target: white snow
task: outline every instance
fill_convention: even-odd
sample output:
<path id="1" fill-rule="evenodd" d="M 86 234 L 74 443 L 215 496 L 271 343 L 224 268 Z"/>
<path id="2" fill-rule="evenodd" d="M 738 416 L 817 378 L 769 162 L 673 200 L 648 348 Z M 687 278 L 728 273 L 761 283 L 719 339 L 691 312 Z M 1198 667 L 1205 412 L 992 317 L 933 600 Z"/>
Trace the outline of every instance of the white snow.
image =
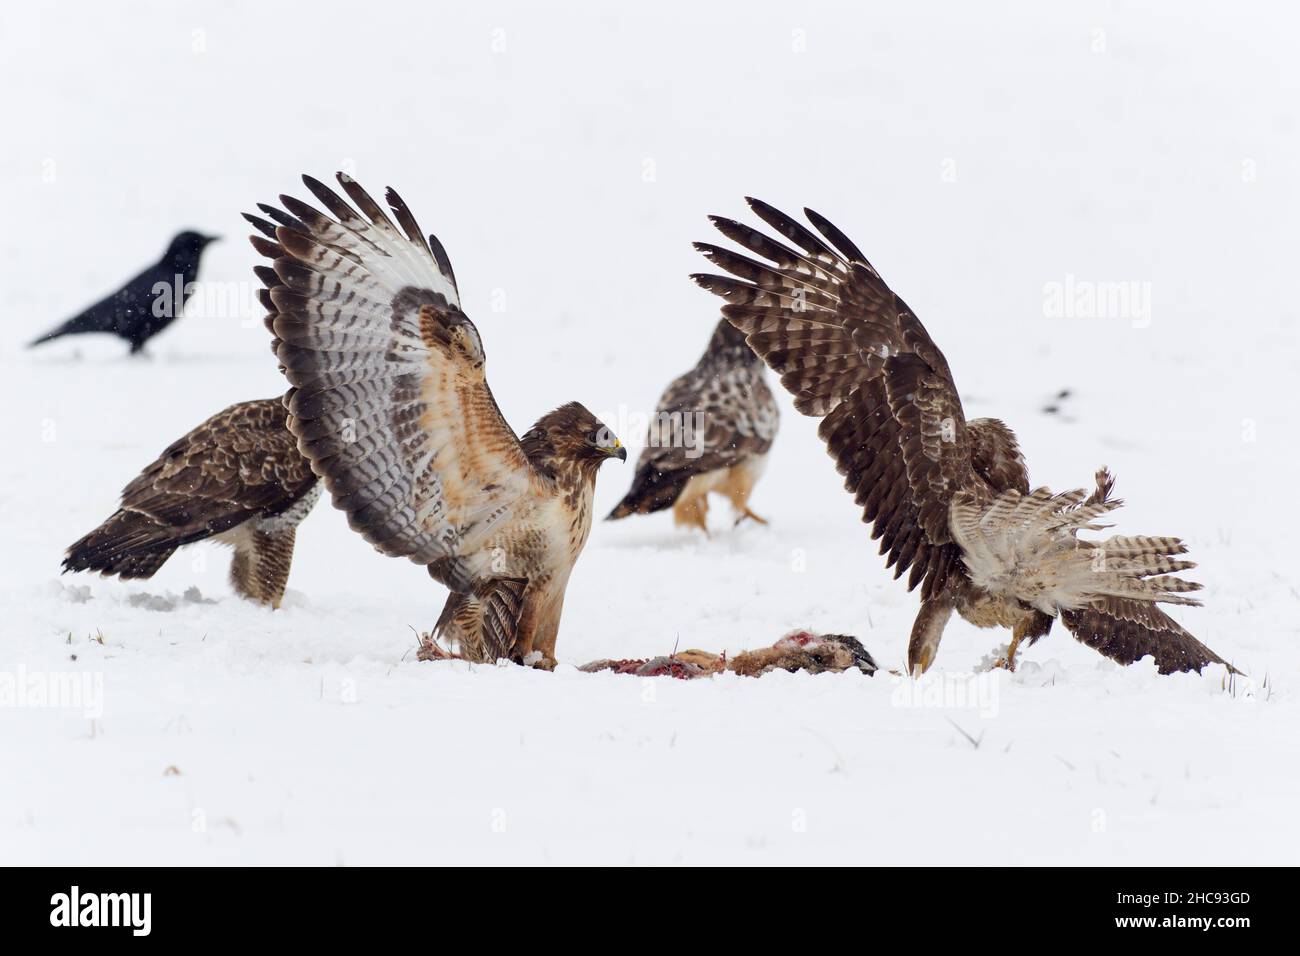
<path id="1" fill-rule="evenodd" d="M 1296 521 L 1290 501 L 1297 471 L 1295 242 L 1298 148 L 1294 12 L 1198 4 L 1148 12 L 1122 4 L 899 5 L 577 5 L 562 14 L 521 5 L 313 4 L 311 10 L 216 2 L 178 6 L 20 5 L 6 12 L 0 44 L 3 103 L 0 386 L 8 413 L 0 418 L 0 676 L 88 675 L 86 706 L 54 707 L 14 696 L 0 710 L 0 861 L 8 863 L 1295 863 L 1300 842 Z M 239 213 L 340 167 L 376 192 L 391 183 L 446 246 L 489 357 L 489 381 L 517 431 L 560 402 L 578 398 L 617 428 L 650 410 L 663 385 L 695 360 L 717 315 L 715 300 L 685 278 L 708 265 L 688 245 L 712 236 L 705 213 L 745 216 L 744 194 L 825 213 L 859 244 L 945 348 L 971 415 L 998 415 L 1018 431 L 1036 483 L 1080 487 L 1103 462 L 1118 474 L 1120 533 L 1180 534 L 1189 541 L 1207 606 L 1171 613 L 1250 676 L 1228 687 L 1222 671 L 1162 678 L 1149 663 L 1120 669 L 1057 631 L 1025 653 L 1019 672 L 969 675 L 1008 635 L 951 623 L 929 684 L 859 674 L 650 681 L 574 669 L 592 658 L 761 647 L 795 626 L 857 635 L 885 667 L 901 667 L 917 599 L 890 577 L 808 420 L 783 400 L 783 427 L 752 505 L 772 523 L 730 530 L 720 505 L 711 541 L 675 530 L 666 516 L 597 524 L 568 589 L 557 672 L 414 661 L 415 632 L 431 627 L 445 595 L 421 567 L 376 555 L 325 502 L 303 524 L 285 608 L 271 613 L 231 595 L 225 551 L 204 544 L 178 554 L 148 583 L 58 576 L 62 549 L 113 511 L 120 488 L 174 438 L 225 405 L 283 390 L 257 310 L 247 303 L 256 259 Z M 29 352 L 22 343 L 126 279 L 186 225 L 226 235 L 204 261 L 205 298 L 136 361 L 113 339 L 66 340 Z M 1133 281 L 1119 316 L 1070 316 L 1059 295 Z M 624 492 L 633 467 L 609 464 L 597 484 L 601 514 Z M 1064 387 L 1062 416 L 1040 411 Z M 644 436 L 623 428 L 634 456 Z"/>

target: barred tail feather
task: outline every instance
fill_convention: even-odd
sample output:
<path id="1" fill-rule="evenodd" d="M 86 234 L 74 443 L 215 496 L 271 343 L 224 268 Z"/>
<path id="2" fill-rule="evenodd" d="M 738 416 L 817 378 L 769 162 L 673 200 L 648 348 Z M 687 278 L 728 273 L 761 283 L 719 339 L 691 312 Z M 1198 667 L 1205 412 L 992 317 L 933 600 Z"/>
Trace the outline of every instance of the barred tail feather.
<path id="1" fill-rule="evenodd" d="M 68 547 L 62 563 L 64 572 L 88 571 L 129 579 L 150 578 L 180 545 L 187 543 L 174 530 L 145 515 L 130 511 L 119 510 L 99 527 Z"/>
<path id="2" fill-rule="evenodd" d="M 1011 596 L 1048 614 L 1085 607 L 1105 598 L 1190 605 L 1201 603 L 1184 595 L 1202 586 L 1172 575 L 1196 567 L 1193 562 L 1173 557 L 1187 552 L 1181 540 L 1173 537 L 1117 536 L 1097 542 L 1077 538 L 1080 531 L 1103 528 L 1094 519 L 1119 507 L 1122 502 L 1108 497 L 1109 487 L 1098 474 L 1098 491 L 1089 498 L 1083 489 L 1054 495 L 1043 487 L 1026 495 L 1010 490 L 987 503 L 966 496 L 956 499 L 950 509 L 950 525 L 974 584 L 991 592 Z"/>

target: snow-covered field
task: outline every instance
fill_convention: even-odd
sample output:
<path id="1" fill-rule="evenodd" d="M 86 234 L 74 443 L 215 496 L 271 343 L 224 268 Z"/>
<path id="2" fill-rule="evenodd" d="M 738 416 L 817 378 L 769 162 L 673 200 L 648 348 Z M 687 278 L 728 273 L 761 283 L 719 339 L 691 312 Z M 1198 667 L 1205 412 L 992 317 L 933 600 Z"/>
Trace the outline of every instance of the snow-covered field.
<path id="1" fill-rule="evenodd" d="M 893 4 L 581 5 L 317 4 L 21 4 L 0 20 L 3 103 L 0 384 L 7 413 L 0 420 L 0 674 L 46 681 L 84 673 L 90 707 L 0 706 L 0 863 L 1294 863 L 1300 860 L 1300 636 L 1292 490 L 1300 466 L 1294 398 L 1297 375 L 1297 22 L 1273 5 L 1171 5 L 1146 13 L 1128 4 Z M 1188 538 L 1207 606 L 1172 613 L 1249 676 L 1228 687 L 1221 671 L 1161 678 L 1150 663 L 1120 669 L 1058 631 L 1026 653 L 1017 674 L 976 670 L 1007 636 L 952 621 L 930 683 L 855 674 L 673 681 L 578 673 L 592 658 L 764 646 L 793 626 L 857 634 L 885 667 L 901 668 L 917 598 L 890 577 L 808 421 L 790 407 L 753 506 L 772 523 L 730 530 L 720 506 L 712 540 L 676 531 L 667 515 L 596 525 L 569 587 L 556 672 L 414 661 L 415 632 L 431 627 L 446 593 L 420 567 L 377 555 L 325 504 L 302 525 L 286 607 L 271 613 L 231 595 L 227 552 L 202 544 L 179 554 L 147 583 L 58 576 L 62 548 L 112 512 L 120 488 L 173 439 L 226 404 L 283 390 L 251 292 L 254 255 L 239 212 L 343 167 L 374 191 L 393 184 L 446 246 L 487 349 L 490 383 L 517 431 L 558 403 L 578 398 L 616 427 L 650 410 L 664 383 L 694 362 L 717 315 L 714 298 L 685 279 L 702 266 L 689 241 L 712 238 L 705 213 L 743 214 L 742 194 L 826 213 L 862 247 L 944 347 L 971 415 L 997 414 L 1018 431 L 1036 483 L 1075 488 L 1105 462 L 1119 475 L 1119 530 Z M 206 256 L 202 299 L 138 361 L 116 340 L 83 337 L 27 352 L 22 343 L 128 278 L 185 225 L 228 237 Z M 1054 294 L 1127 282 L 1136 296 L 1115 314 L 1061 315 Z M 601 514 L 622 495 L 633 467 L 609 464 L 597 484 Z M 644 435 L 624 425 L 634 455 Z M 1042 410 L 1064 388 L 1058 415 Z"/>

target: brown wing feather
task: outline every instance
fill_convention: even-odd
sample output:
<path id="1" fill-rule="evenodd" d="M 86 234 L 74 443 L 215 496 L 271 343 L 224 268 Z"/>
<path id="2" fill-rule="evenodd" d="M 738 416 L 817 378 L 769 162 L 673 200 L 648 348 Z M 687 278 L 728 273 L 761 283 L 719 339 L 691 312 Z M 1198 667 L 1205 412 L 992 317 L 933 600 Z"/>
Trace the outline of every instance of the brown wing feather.
<path id="1" fill-rule="evenodd" d="M 764 263 L 702 243 L 696 248 L 736 278 L 697 274 L 696 281 L 728 301 L 722 312 L 781 378 L 802 413 L 823 419 L 819 432 L 854 496 L 897 577 L 910 568 L 909 589 L 924 581 L 923 595 L 934 595 L 951 574 L 964 574 L 946 521 L 952 495 L 983 485 L 971 466 L 971 444 L 962 406 L 946 359 L 916 317 L 842 233 L 811 211 L 808 216 L 827 242 L 765 203 L 749 200 L 757 215 L 801 248 L 796 250 L 734 221 L 713 217 L 713 222 L 728 237 L 771 262 Z"/>
<path id="2" fill-rule="evenodd" d="M 1149 655 L 1153 658 L 1161 674 L 1193 670 L 1199 672 L 1208 664 L 1230 665 L 1189 633 L 1154 603 L 1121 598 L 1106 598 L 1088 607 L 1076 610 L 1061 610 L 1060 617 L 1062 622 L 1078 640 L 1106 656 L 1123 664 L 1131 664 Z"/>
<path id="3" fill-rule="evenodd" d="M 270 518 L 285 512 L 311 490 L 317 480 L 286 426 L 287 414 L 280 398 L 241 403 L 227 408 L 177 440 L 123 490 L 121 508 L 101 526 L 69 547 L 63 564 L 66 571 L 92 570 L 129 577 L 150 577 L 163 561 L 144 559 L 144 555 L 169 554 L 178 547 L 233 528 L 252 518 Z"/>
<path id="4" fill-rule="evenodd" d="M 390 189 L 386 198 L 400 229 L 357 183 L 340 173 L 338 181 L 360 213 L 322 183 L 305 176 L 303 181 L 334 218 L 290 197 L 280 197 L 288 213 L 261 206 L 275 224 L 273 242 L 253 236 L 254 246 L 273 260 L 273 278 L 265 277 L 274 314 L 269 321 L 277 338 L 276 353 L 294 390 L 287 396 L 291 431 L 351 524 L 382 552 L 424 564 L 454 590 L 467 590 L 492 577 L 489 540 L 507 526 L 539 477 L 499 410 L 484 375 L 485 357 L 478 331 L 460 309 L 455 282 L 440 243 L 426 241 L 407 205 Z"/>

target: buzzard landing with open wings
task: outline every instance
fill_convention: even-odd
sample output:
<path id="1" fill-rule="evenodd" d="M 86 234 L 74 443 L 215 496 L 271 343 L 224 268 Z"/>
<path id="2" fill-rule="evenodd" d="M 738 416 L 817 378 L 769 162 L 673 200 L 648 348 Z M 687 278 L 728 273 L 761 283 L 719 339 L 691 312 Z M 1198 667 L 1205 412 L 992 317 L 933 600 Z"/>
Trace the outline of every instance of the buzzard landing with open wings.
<path id="1" fill-rule="evenodd" d="M 588 536 L 596 471 L 610 457 L 627 458 L 613 433 L 577 402 L 546 414 L 520 439 L 503 418 L 485 378 L 485 353 L 479 332 L 463 311 L 449 257 L 435 236 L 424 237 L 407 206 L 391 188 L 385 196 L 394 221 L 349 175 L 339 173 L 337 179 L 356 209 L 323 183 L 304 175 L 304 184 L 331 215 L 289 196 L 280 196 L 283 209 L 261 204 L 264 216 L 245 216 L 260 232 L 251 242 L 272 264 L 258 268 L 276 355 L 292 388 L 286 397 L 290 431 L 350 524 L 381 552 L 420 563 L 451 592 L 434 631 L 472 661 L 512 660 L 552 665 L 567 580 Z"/>
<path id="2" fill-rule="evenodd" d="M 1033 489 L 1013 431 L 997 419 L 966 420 L 948 363 L 920 321 L 849 239 L 821 215 L 804 210 L 818 234 L 764 202 L 749 199 L 751 210 L 787 242 L 727 218 L 710 217 L 717 229 L 758 259 L 703 242 L 695 247 L 729 276 L 695 274 L 696 282 L 727 300 L 722 312 L 780 377 L 801 413 L 822 419 L 819 431 L 897 578 L 909 571 L 908 589 L 920 588 L 921 606 L 908 643 L 908 670 L 923 673 L 933 662 L 945 627 L 954 611 L 978 627 L 1007 627 L 1013 633 L 1004 664 L 1013 669 L 1018 644 L 1045 636 L 1057 617 L 1081 642 L 1124 664 L 1152 655 L 1161 674 L 1225 662 L 1157 607 L 1160 603 L 1196 605 L 1186 594 L 1201 586 L 1175 575 L 1193 566 L 1180 539 L 1170 537 L 1116 536 L 1094 542 L 1077 534 L 1105 527 L 1096 521 L 1122 504 L 1109 496 L 1114 482 L 1106 469 L 1097 472 L 1095 490 L 1053 494 L 1046 488 Z"/>

